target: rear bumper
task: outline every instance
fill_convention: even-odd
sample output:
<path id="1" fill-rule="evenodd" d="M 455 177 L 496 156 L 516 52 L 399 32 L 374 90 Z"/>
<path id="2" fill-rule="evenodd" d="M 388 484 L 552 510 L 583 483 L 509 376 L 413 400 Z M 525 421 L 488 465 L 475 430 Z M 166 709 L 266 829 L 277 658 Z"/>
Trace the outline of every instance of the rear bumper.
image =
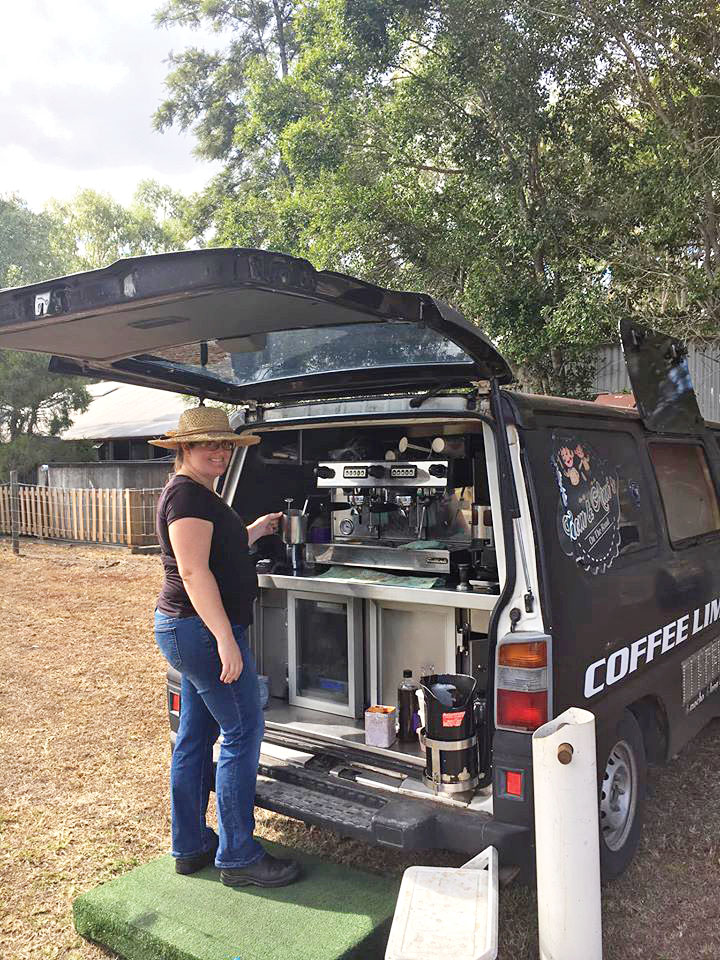
<path id="1" fill-rule="evenodd" d="M 340 781 L 284 765 L 268 764 L 261 759 L 256 797 L 259 806 L 311 823 L 326 827 L 345 836 L 400 850 L 444 849 L 472 856 L 489 844 L 496 847 L 507 863 L 519 863 L 524 859 L 523 852 L 529 847 L 526 829 L 497 821 L 490 813 L 435 801 L 399 795 Z"/>
<path id="2" fill-rule="evenodd" d="M 490 813 L 457 808 L 431 801 L 405 797 L 384 796 L 352 786 L 297 781 L 292 783 L 261 774 L 258 778 L 256 801 L 258 806 L 329 829 L 336 833 L 372 844 L 404 851 L 439 849 L 460 853 L 469 858 L 491 844 L 497 849 L 502 863 L 524 865 L 528 860 L 530 852 L 530 838 L 528 829 L 498 822 Z"/>

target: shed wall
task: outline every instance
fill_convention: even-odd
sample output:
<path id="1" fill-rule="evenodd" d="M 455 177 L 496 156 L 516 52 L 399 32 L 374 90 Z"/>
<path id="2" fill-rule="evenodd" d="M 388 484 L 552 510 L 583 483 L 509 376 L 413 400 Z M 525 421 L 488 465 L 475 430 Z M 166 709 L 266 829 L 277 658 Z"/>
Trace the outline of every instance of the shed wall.
<path id="1" fill-rule="evenodd" d="M 63 489 L 151 489 L 164 487 L 173 466 L 172 461 L 144 461 L 105 461 L 81 463 L 52 463 L 48 465 L 47 476 L 47 486 Z M 44 471 L 38 470 L 38 482 L 44 483 Z"/>

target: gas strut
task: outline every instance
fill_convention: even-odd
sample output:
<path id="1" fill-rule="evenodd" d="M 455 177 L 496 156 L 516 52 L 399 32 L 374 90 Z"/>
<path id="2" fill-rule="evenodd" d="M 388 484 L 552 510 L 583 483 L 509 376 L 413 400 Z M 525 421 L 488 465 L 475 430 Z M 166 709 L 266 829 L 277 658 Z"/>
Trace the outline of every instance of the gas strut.
<path id="1" fill-rule="evenodd" d="M 521 521 L 521 514 L 512 466 L 502 401 L 497 381 L 494 377 L 491 383 L 491 402 L 493 409 L 493 413 L 497 423 L 498 455 L 500 480 L 509 496 L 508 508 L 513 524 L 513 529 L 517 537 L 525 585 L 524 605 L 526 613 L 532 613 L 534 606 L 534 597 L 531 586 L 527 555 Z"/>

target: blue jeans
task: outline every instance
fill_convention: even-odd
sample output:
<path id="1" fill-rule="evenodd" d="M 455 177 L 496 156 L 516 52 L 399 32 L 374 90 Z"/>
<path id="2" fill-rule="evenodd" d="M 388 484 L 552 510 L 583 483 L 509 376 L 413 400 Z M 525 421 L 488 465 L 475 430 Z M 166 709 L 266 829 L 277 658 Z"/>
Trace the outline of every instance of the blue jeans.
<path id="1" fill-rule="evenodd" d="M 264 728 L 256 670 L 244 627 L 233 626 L 233 633 L 242 653 L 244 668 L 239 678 L 229 685 L 220 681 L 221 663 L 215 640 L 199 617 L 173 618 L 155 610 L 155 636 L 158 647 L 169 664 L 181 673 L 181 709 L 179 726 L 171 766 L 172 853 L 174 857 L 191 857 L 211 850 L 215 844 L 215 835 L 205 821 L 213 775 L 213 746 L 220 731 L 222 735 L 215 785 L 219 832 L 219 843 L 215 863 L 220 868 L 242 867 L 261 859 L 265 851 L 254 838 L 254 802 L 259 755 Z"/>

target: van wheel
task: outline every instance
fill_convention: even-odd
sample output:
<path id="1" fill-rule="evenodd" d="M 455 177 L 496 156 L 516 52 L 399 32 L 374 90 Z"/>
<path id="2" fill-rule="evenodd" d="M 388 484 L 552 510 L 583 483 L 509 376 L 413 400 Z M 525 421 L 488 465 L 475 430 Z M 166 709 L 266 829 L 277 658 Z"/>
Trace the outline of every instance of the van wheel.
<path id="1" fill-rule="evenodd" d="M 601 875 L 603 880 L 613 879 L 621 874 L 631 862 L 639 842 L 645 803 L 647 764 L 642 732 L 634 715 L 626 708 L 616 729 L 617 738 L 606 758 L 600 786 L 600 845 Z"/>

